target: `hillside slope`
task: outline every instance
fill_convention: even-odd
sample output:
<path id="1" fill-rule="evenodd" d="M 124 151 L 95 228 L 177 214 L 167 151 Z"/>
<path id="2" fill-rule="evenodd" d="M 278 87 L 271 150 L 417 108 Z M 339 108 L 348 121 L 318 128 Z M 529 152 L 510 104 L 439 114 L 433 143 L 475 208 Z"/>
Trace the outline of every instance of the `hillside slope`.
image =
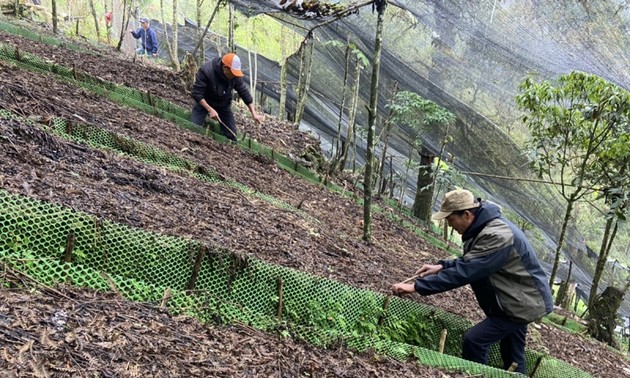
<path id="1" fill-rule="evenodd" d="M 194 239 L 272 263 L 289 267 L 365 289 L 386 293 L 390 284 L 410 276 L 420 264 L 450 256 L 380 213 L 374 214 L 373 245 L 361 242 L 362 208 L 350 199 L 333 194 L 322 186 L 309 183 L 277 167 L 274 162 L 234 146 L 221 144 L 152 115 L 122 106 L 52 75 L 36 73 L 0 60 L 0 108 L 41 123 L 56 117 L 97 126 L 146 143 L 216 171 L 223 180 L 241 183 L 258 192 L 278 199 L 304 212 L 305 216 L 247 196 L 227 184 L 201 182 L 188 175 L 145 164 L 113 152 L 95 149 L 55 137 L 23 122 L 0 119 L 0 181 L 2 189 L 58 204 L 134 227 Z M 190 98 L 171 72 L 152 65 L 134 64 L 123 56 L 83 54 L 2 33 L 2 42 L 67 67 L 81 61 L 77 68 L 94 76 L 144 90 L 182 106 L 190 106 Z M 547 352 L 599 377 L 619 376 L 624 367 L 630 368 L 628 361 L 599 344 L 545 325 L 531 328 L 529 347 Z M 288 125 L 269 119 L 262 127 L 255 126 L 250 119 L 239 115 L 238 122 L 242 131 L 281 151 L 297 155 L 314 142 Z M 463 316 L 474 321 L 483 317 L 470 290 L 463 288 L 441 295 L 411 298 Z"/>

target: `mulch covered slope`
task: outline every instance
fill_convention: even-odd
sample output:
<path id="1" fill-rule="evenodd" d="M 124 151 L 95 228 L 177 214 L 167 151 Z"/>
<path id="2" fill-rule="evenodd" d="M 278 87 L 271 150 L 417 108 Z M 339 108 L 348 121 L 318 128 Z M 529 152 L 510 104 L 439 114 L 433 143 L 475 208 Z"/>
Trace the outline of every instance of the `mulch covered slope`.
<path id="1" fill-rule="evenodd" d="M 357 354 L 340 347 L 335 350 L 325 350 L 260 332 L 245 325 L 216 326 L 203 324 L 193 318 L 182 316 L 174 317 L 154 306 L 127 301 L 112 294 L 97 293 L 83 289 L 38 287 L 29 290 L 0 288 L 0 377 L 257 377 L 396 377 L 457 378 L 470 376 L 462 373 L 453 373 L 383 358 L 369 353 Z M 7 281 L 22 284 L 25 278 L 4 274 Z"/>
<path id="2" fill-rule="evenodd" d="M 308 213 L 307 218 L 247 195 L 220 183 L 204 183 L 187 175 L 147 165 L 121 155 L 88 148 L 51 135 L 37 128 L 18 121 L 0 120 L 0 185 L 6 190 L 59 204 L 100 217 L 153 231 L 195 239 L 276 264 L 290 267 L 366 289 L 387 293 L 390 284 L 408 277 L 423 263 L 449 256 L 377 212 L 373 218 L 373 243 L 368 245 L 361 241 L 362 208 L 349 199 L 333 195 L 321 186 L 310 184 L 280 169 L 272 162 L 230 145 L 221 145 L 199 134 L 185 130 L 154 116 L 125 107 L 47 75 L 36 74 L 0 61 L 0 106 L 23 116 L 43 122 L 51 116 L 57 116 L 98 126 L 142 141 L 216 171 L 224 178 L 242 183 L 260 192 L 277 198 Z M 156 67 L 132 62 L 113 55 L 97 57 L 48 46 L 18 37 L 0 33 L 2 40 L 65 65 L 79 61 L 90 61 L 80 67 L 92 75 L 143 89 L 182 105 L 188 103 L 188 96 L 171 72 Z M 543 325 L 530 328 L 530 347 L 541 350 L 601 377 L 621 376 L 628 361 L 597 343 Z M 314 141 L 291 127 L 268 116 L 264 126 L 255 126 L 250 118 L 236 115 L 241 130 L 280 150 L 297 155 Z M 467 287 L 431 297 L 410 297 L 476 321 L 482 318 L 471 291 Z"/>

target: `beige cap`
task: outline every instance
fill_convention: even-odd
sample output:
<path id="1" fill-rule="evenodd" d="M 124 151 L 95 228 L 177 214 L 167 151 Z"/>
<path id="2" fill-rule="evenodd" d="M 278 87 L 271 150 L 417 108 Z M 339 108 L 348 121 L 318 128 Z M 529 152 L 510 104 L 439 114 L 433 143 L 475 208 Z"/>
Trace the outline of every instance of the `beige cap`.
<path id="1" fill-rule="evenodd" d="M 445 194 L 439 211 L 431 216 L 433 220 L 441 220 L 447 217 L 452 213 L 456 211 L 463 210 L 479 207 L 480 203 L 469 190 L 458 189 L 449 192 Z"/>

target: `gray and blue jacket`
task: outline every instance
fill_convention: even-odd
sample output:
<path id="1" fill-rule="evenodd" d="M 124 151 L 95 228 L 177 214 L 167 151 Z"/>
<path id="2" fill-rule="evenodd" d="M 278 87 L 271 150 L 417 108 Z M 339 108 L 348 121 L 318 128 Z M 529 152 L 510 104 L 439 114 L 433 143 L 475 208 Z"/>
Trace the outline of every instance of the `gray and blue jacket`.
<path id="1" fill-rule="evenodd" d="M 484 202 L 478 211 L 472 224 L 461 237 L 464 242 L 464 253 L 462 257 L 451 260 L 443 260 L 438 262 L 444 267 L 438 274 L 415 280 L 415 290 L 422 295 L 429 295 L 447 291 L 470 283 L 481 308 L 488 317 L 495 316 L 506 317 L 519 322 L 529 323 L 544 316 L 553 310 L 553 301 L 547 277 L 541 267 L 532 247 L 522 231 L 506 219 L 502 218 L 500 209 L 496 204 Z"/>

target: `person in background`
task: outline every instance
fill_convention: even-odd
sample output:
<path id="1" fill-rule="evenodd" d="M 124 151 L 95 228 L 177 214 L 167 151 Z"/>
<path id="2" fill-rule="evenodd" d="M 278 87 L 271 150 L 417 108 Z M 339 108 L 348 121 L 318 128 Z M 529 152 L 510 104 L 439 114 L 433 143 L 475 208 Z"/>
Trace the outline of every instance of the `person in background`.
<path id="1" fill-rule="evenodd" d="M 137 53 L 141 55 L 145 54 L 148 56 L 156 58 L 158 50 L 158 42 L 156 34 L 154 30 L 150 26 L 149 18 L 144 17 L 140 17 L 139 22 L 141 23 L 141 27 L 136 31 L 130 31 L 135 39 L 140 39 L 142 46 L 137 49 Z"/>
<path id="2" fill-rule="evenodd" d="M 392 285 L 391 289 L 396 294 L 417 293 L 427 295 L 448 291 L 469 283 L 486 318 L 468 330 L 463 339 L 463 358 L 484 364 L 488 363 L 489 347 L 498 342 L 505 370 L 514 362 L 518 364 L 516 371 L 526 374 L 525 351 L 527 325 L 553 311 L 553 300 L 547 278 L 528 240 L 521 230 L 502 217 L 500 207 L 492 202 L 482 202 L 467 190 L 454 190 L 445 194 L 440 211 L 432 215 L 433 220 L 446 220 L 450 226 L 463 237 L 463 256 L 456 259 L 442 260 L 435 265 L 425 264 L 416 273 L 417 278 L 414 283 L 399 283 Z"/>
<path id="3" fill-rule="evenodd" d="M 203 64 L 196 73 L 191 95 L 195 102 L 191 114 L 191 122 L 203 127 L 206 116 L 215 120 L 220 124 L 224 136 L 236 143 L 237 130 L 234 115 L 230 107 L 234 89 L 247 106 L 254 120 L 258 123 L 263 122 L 263 117 L 256 112 L 252 96 L 242 79 L 244 75 L 242 71 L 240 58 L 235 53 L 228 53 L 221 57 L 210 60 Z"/>

